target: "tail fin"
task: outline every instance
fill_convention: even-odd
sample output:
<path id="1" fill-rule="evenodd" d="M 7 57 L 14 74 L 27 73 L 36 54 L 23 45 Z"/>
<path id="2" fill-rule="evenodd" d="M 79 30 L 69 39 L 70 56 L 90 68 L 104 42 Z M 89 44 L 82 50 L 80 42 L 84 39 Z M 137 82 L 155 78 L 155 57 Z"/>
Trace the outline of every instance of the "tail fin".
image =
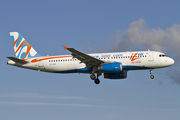
<path id="1" fill-rule="evenodd" d="M 16 57 L 20 59 L 27 58 L 35 57 L 39 57 L 42 56 L 38 54 L 25 39 L 17 32 L 10 32 L 10 34 L 12 41 Z"/>

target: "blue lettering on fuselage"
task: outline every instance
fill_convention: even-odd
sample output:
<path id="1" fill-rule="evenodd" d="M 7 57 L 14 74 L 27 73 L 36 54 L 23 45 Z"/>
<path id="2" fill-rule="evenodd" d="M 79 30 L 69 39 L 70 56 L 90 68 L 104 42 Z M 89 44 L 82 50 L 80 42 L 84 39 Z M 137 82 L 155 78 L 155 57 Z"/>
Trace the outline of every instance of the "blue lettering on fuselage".
<path id="1" fill-rule="evenodd" d="M 99 55 L 96 55 L 92 57 L 99 58 Z"/>
<path id="2" fill-rule="evenodd" d="M 101 57 L 111 57 L 111 55 L 107 54 L 109 55 L 101 55 Z"/>
<path id="3" fill-rule="evenodd" d="M 114 54 L 113 57 L 122 57 L 124 55 L 122 54 Z"/>
<path id="4" fill-rule="evenodd" d="M 138 53 L 138 56 L 143 56 L 144 53 Z"/>
<path id="5" fill-rule="evenodd" d="M 116 54 L 112 55 L 108 54 L 105 54 L 101 55 L 95 55 L 92 57 L 99 58 L 101 57 L 102 58 L 115 57 L 122 57 L 124 55 L 122 54 Z"/>
<path id="6" fill-rule="evenodd" d="M 101 57 L 102 58 L 115 57 L 123 57 L 125 55 L 121 54 L 114 54 L 112 55 L 108 54 L 105 54 L 101 55 L 95 55 L 92 57 L 99 58 Z M 143 56 L 145 54 L 143 53 L 138 53 L 138 56 Z"/>

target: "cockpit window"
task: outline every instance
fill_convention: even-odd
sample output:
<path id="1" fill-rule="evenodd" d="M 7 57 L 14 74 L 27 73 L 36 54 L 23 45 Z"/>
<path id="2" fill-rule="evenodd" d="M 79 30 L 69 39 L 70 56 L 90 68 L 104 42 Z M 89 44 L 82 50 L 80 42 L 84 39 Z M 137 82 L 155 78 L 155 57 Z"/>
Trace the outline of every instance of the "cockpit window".
<path id="1" fill-rule="evenodd" d="M 160 54 L 159 57 L 166 57 L 168 56 L 164 54 Z"/>

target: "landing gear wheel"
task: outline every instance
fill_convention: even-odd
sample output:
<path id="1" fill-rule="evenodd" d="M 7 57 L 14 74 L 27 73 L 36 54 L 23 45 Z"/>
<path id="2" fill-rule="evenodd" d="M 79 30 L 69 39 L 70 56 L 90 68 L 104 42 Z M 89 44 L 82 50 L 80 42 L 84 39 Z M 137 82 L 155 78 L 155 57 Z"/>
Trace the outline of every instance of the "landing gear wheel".
<path id="1" fill-rule="evenodd" d="M 96 79 L 96 76 L 93 74 L 91 74 L 90 77 L 93 81 L 94 80 Z"/>
<path id="2" fill-rule="evenodd" d="M 100 80 L 99 79 L 95 79 L 94 82 L 94 83 L 98 85 L 100 82 Z"/>
<path id="3" fill-rule="evenodd" d="M 154 75 L 151 75 L 150 78 L 153 79 L 154 79 Z"/>
<path id="4" fill-rule="evenodd" d="M 150 70 L 149 68 L 151 76 L 149 77 L 152 79 L 154 79 L 154 75 L 151 74 L 153 73 L 151 68 Z"/>

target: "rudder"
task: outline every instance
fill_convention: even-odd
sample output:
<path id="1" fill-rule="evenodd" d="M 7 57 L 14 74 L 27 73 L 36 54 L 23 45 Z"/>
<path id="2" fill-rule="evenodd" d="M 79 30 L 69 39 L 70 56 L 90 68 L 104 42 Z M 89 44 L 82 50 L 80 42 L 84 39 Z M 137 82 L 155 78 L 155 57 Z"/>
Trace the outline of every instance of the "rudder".
<path id="1" fill-rule="evenodd" d="M 35 57 L 39 57 L 42 56 L 38 54 L 25 39 L 17 32 L 10 32 L 11 39 L 13 44 L 13 46 L 15 53 L 16 57 L 20 59 L 27 58 Z"/>

